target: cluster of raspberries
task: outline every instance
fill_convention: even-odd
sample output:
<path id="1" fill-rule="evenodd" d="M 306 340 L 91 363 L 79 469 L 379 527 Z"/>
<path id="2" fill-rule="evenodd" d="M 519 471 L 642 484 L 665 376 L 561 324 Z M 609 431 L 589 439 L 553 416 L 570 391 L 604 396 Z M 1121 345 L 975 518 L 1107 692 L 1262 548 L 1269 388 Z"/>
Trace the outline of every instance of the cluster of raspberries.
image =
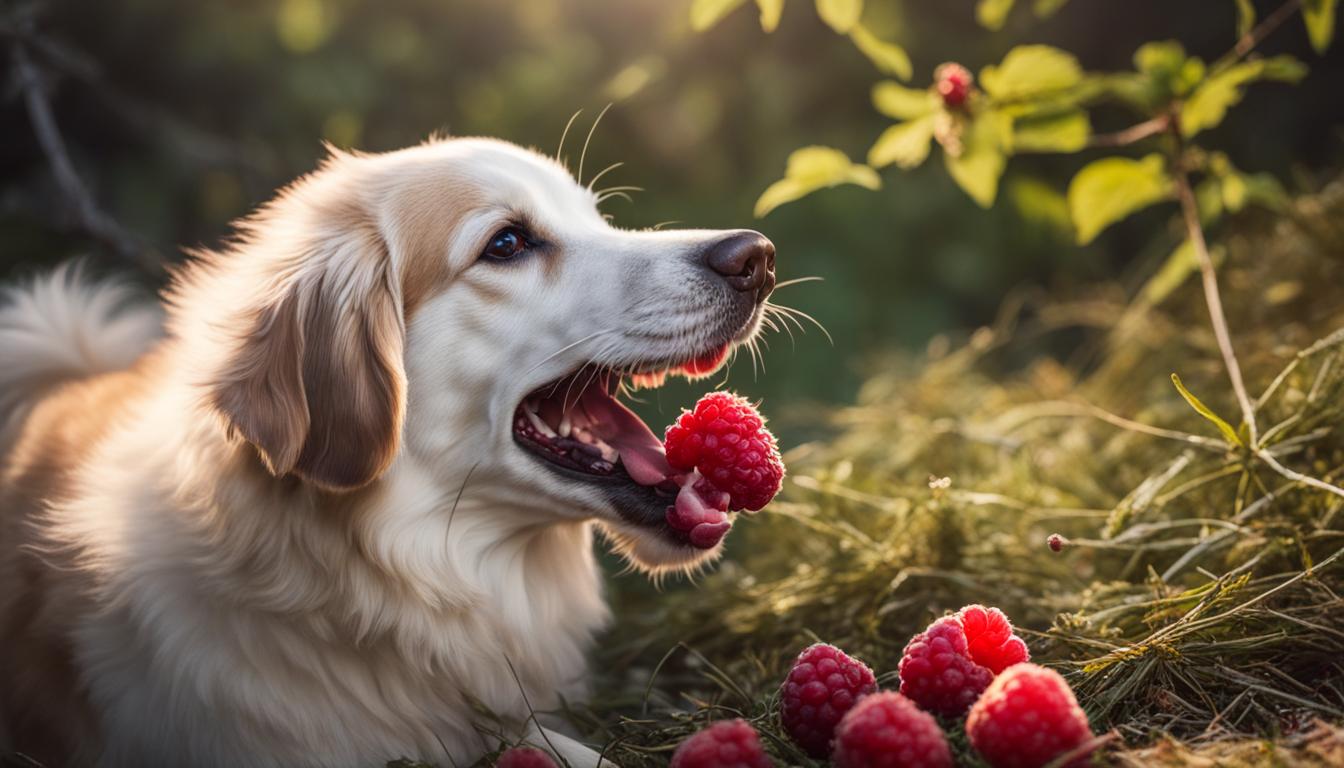
<path id="1" fill-rule="evenodd" d="M 993 768 L 1040 768 L 1067 756 L 1069 768 L 1085 765 L 1094 744 L 1088 721 L 1066 681 L 1054 671 L 1030 663 L 1026 645 L 1015 633 L 1007 617 L 997 609 L 971 604 L 954 615 L 939 619 L 908 642 L 899 665 L 900 691 L 879 691 L 873 671 L 865 664 L 828 644 L 816 644 L 801 651 L 780 690 L 778 720 L 795 745 L 810 758 L 829 759 L 836 768 L 952 768 L 952 749 L 935 714 L 948 720 L 966 715 L 965 732 L 972 747 Z M 773 765 L 751 723 L 738 719 L 716 723 L 684 740 L 672 757 L 671 768 L 765 768 Z"/>

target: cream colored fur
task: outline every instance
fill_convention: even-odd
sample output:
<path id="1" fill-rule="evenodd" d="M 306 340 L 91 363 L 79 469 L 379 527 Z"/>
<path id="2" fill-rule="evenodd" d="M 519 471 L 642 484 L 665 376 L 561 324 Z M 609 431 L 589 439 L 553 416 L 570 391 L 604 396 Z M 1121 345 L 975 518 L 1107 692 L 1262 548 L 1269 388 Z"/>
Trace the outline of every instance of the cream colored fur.
<path id="1" fill-rule="evenodd" d="M 241 225 L 238 240 L 219 252 L 197 254 L 167 292 L 167 336 L 158 342 L 154 307 L 125 307 L 120 289 L 95 286 L 66 271 L 8 295 L 0 320 L 0 415 L 6 417 L 0 485 L 0 748 L 22 748 L 54 766 L 375 766 L 400 756 L 465 766 L 506 738 L 557 747 L 575 765 L 596 765 L 596 753 L 554 731 L 542 734 L 528 716 L 586 696 L 586 656 L 608 619 L 591 534 L 601 527 L 621 552 L 649 571 L 695 567 L 718 554 L 676 546 L 619 518 L 595 490 L 544 470 L 509 439 L 512 410 L 527 392 L 585 363 L 685 358 L 731 321 L 739 341 L 755 331 L 759 316 L 737 317 L 710 295 L 693 255 L 714 232 L 632 232 L 611 228 L 596 210 L 594 196 L 551 160 L 500 142 L 458 138 L 382 155 L 336 155 Z M 552 248 L 517 264 L 484 264 L 477 259 L 490 234 L 517 216 L 526 218 Z M 504 731 L 474 715 L 480 705 L 502 718 Z"/>

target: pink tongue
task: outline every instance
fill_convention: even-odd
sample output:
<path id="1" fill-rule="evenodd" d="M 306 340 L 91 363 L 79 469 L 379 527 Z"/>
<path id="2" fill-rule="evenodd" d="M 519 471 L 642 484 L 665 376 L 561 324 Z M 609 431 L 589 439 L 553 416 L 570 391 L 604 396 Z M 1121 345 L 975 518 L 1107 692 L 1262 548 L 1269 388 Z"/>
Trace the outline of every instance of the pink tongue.
<path id="1" fill-rule="evenodd" d="M 582 406 L 592 421 L 591 429 L 600 438 L 619 452 L 626 471 L 636 483 L 647 486 L 653 486 L 676 474 L 667 462 L 662 443 L 636 415 L 597 386 L 586 389 L 581 401 Z"/>

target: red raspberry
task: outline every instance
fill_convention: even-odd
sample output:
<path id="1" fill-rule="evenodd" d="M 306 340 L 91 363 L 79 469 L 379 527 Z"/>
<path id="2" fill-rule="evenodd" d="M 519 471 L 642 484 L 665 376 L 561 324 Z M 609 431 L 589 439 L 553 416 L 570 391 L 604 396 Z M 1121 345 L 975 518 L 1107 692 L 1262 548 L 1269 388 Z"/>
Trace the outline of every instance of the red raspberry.
<path id="1" fill-rule="evenodd" d="M 495 763 L 496 768 L 557 768 L 555 761 L 546 753 L 539 749 L 528 747 L 514 747 L 503 752 Z"/>
<path id="2" fill-rule="evenodd" d="M 963 105 L 969 96 L 973 81 L 973 77 L 969 71 L 960 64 L 950 62 L 939 66 L 934 74 L 935 88 L 946 106 L 950 108 L 957 108 Z"/>
<path id="3" fill-rule="evenodd" d="M 1014 634 L 1012 626 L 1005 614 L 997 608 L 989 608 L 977 604 L 964 607 L 957 613 L 966 637 L 969 654 L 975 663 L 987 668 L 996 675 L 1011 665 L 1027 661 L 1031 658 L 1024 642 Z"/>
<path id="4" fill-rule="evenodd" d="M 670 768 L 773 768 L 773 763 L 763 749 L 756 730 L 742 718 L 716 723 L 684 740 L 677 748 L 671 759 Z"/>
<path id="5" fill-rule="evenodd" d="M 904 650 L 899 666 L 900 692 L 927 711 L 950 717 L 961 716 L 993 680 L 993 672 L 971 660 L 964 629 L 956 616 L 938 619 L 923 632 L 913 637 Z"/>
<path id="6" fill-rule="evenodd" d="M 972 708 L 965 726 L 970 743 L 993 768 L 1040 768 L 1060 756 L 1082 746 L 1093 738 L 1086 716 L 1064 678 L 1055 671 L 1032 664 L 1022 663 L 1010 667 L 997 677 Z M 1088 754 L 1082 754 L 1068 764 L 1072 768 L 1088 765 Z"/>
<path id="7" fill-rule="evenodd" d="M 760 510 L 779 492 L 785 469 L 774 438 L 764 425 L 764 419 L 746 399 L 728 392 L 713 392 L 702 397 L 696 404 L 694 410 L 686 411 L 666 430 L 665 445 L 668 462 L 673 468 L 684 471 L 698 470 L 715 488 L 730 494 L 730 509 Z"/>
<path id="8" fill-rule="evenodd" d="M 831 752 L 831 741 L 837 724 L 859 699 L 878 690 L 871 668 L 831 645 L 819 643 L 806 648 L 797 658 L 781 690 L 780 715 L 785 730 L 796 744 L 814 758 L 824 758 Z"/>
<path id="9" fill-rule="evenodd" d="M 833 764 L 836 768 L 952 768 L 953 763 L 948 743 L 934 718 L 916 707 L 910 700 L 895 692 L 881 692 L 866 697 L 847 713 L 836 730 Z"/>

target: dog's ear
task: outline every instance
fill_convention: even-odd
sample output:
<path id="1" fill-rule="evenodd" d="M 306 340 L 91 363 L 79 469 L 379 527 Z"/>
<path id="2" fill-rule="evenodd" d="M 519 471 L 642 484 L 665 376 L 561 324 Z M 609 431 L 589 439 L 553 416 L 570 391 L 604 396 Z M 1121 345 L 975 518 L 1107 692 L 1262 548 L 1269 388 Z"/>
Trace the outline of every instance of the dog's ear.
<path id="1" fill-rule="evenodd" d="M 365 485 L 382 475 L 398 450 L 405 406 L 406 388 L 403 361 L 404 328 L 399 297 L 382 245 L 370 238 L 330 253 L 315 254 L 277 290 L 274 299 L 263 304 L 213 388 L 213 402 L 235 431 L 255 446 L 270 472 L 277 476 L 293 474 L 329 491 L 349 491 Z"/>

